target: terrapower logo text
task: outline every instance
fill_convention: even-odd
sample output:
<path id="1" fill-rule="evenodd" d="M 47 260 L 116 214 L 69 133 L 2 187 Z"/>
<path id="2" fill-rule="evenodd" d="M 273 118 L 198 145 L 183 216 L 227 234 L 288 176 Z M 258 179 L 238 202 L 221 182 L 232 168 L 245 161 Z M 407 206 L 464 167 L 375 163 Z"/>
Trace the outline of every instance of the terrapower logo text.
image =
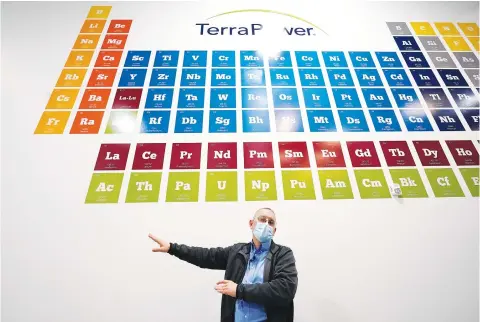
<path id="1" fill-rule="evenodd" d="M 309 25 L 309 27 L 289 26 L 284 26 L 283 31 L 290 36 L 316 36 L 317 32 L 319 31 L 326 34 L 320 27 L 300 17 L 285 13 L 273 10 L 261 9 L 244 9 L 242 10 L 236 10 L 218 14 L 208 18 L 207 20 L 222 16 L 240 13 L 246 13 L 257 12 L 279 15 L 288 17 L 294 20 L 300 21 L 304 24 Z M 223 26 L 213 25 L 207 22 L 208 23 L 195 23 L 199 30 L 200 35 L 221 36 L 230 36 L 234 35 L 243 36 L 255 36 L 260 34 L 264 28 L 263 24 L 259 23 L 252 23 L 241 26 Z"/>

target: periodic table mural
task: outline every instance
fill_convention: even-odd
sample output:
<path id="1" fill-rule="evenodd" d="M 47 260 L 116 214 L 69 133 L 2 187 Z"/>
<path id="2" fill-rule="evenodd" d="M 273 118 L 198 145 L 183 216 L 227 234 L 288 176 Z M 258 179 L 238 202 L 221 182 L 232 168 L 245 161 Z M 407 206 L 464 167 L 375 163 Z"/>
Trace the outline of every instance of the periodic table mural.
<path id="1" fill-rule="evenodd" d="M 37 136 L 99 136 L 97 157 L 91 160 L 91 178 L 84 197 L 87 204 L 115 203 L 218 202 L 297 200 L 335 200 L 354 199 L 479 197 L 479 145 L 478 136 L 480 115 L 479 28 L 477 22 L 411 21 L 385 21 L 381 27 L 391 35 L 392 49 L 379 51 L 319 50 L 313 43 L 310 50 L 281 50 L 272 54 L 253 48 L 218 50 L 160 48 L 155 49 L 129 48 L 130 31 L 136 20 L 115 16 L 115 6 L 92 6 L 81 26 L 65 63 L 58 66 L 59 75 L 34 131 Z M 129 138 L 121 142 L 109 139 L 118 135 Z M 394 187 L 401 188 L 401 195 L 393 195 Z M 466 135 L 461 139 L 453 135 L 461 132 Z"/>

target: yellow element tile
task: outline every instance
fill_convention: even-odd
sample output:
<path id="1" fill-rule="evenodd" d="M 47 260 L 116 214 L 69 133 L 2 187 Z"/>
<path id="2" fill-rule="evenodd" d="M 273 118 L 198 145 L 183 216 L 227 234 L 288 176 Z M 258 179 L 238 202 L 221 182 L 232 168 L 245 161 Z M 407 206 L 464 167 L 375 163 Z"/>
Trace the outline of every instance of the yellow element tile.
<path id="1" fill-rule="evenodd" d="M 89 67 L 91 61 L 95 50 L 81 51 L 72 50 L 69 55 L 66 62 L 65 67 Z"/>
<path id="2" fill-rule="evenodd" d="M 65 127 L 70 115 L 71 111 L 44 111 L 34 133 L 35 134 L 63 134 Z"/>
<path id="3" fill-rule="evenodd" d="M 463 37 L 444 37 L 444 40 L 447 44 L 451 51 L 471 51 L 471 50 L 468 44 Z"/>
<path id="4" fill-rule="evenodd" d="M 472 44 L 476 51 L 480 51 L 480 37 L 467 37 L 471 44 Z"/>
<path id="5" fill-rule="evenodd" d="M 436 35 L 434 30 L 430 23 L 426 22 L 411 22 L 410 24 L 417 35 Z"/>
<path id="6" fill-rule="evenodd" d="M 47 109 L 72 109 L 75 103 L 79 90 L 77 89 L 54 89 L 47 104 Z"/>
<path id="7" fill-rule="evenodd" d="M 466 36 L 480 36 L 480 29 L 478 25 L 476 23 L 472 22 L 473 23 L 456 23 Z"/>
<path id="8" fill-rule="evenodd" d="M 102 19 L 107 19 L 110 13 L 112 6 L 92 6 L 87 16 L 87 18 Z"/>
<path id="9" fill-rule="evenodd" d="M 56 87 L 81 87 L 84 78 L 87 71 L 87 69 L 63 69 L 59 77 L 55 86 Z"/>
<path id="10" fill-rule="evenodd" d="M 436 22 L 435 25 L 441 35 L 448 36 L 460 36 L 460 34 L 459 32 L 453 23 L 449 22 Z"/>

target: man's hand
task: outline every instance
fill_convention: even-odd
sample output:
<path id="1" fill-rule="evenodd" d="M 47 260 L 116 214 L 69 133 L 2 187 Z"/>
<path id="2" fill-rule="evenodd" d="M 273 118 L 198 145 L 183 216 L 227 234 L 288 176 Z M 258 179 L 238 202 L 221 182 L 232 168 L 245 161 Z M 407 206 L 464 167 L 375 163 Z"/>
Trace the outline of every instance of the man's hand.
<path id="1" fill-rule="evenodd" d="M 215 287 L 215 288 L 219 293 L 227 295 L 235 298 L 236 296 L 236 294 L 237 284 L 232 281 L 228 280 L 222 280 L 218 282 L 217 283 Z"/>
<path id="2" fill-rule="evenodd" d="M 170 243 L 164 240 L 160 239 L 156 237 L 151 234 L 148 236 L 160 246 L 157 248 L 153 248 L 152 251 L 155 252 L 159 252 L 166 253 L 169 251 L 170 247 Z"/>

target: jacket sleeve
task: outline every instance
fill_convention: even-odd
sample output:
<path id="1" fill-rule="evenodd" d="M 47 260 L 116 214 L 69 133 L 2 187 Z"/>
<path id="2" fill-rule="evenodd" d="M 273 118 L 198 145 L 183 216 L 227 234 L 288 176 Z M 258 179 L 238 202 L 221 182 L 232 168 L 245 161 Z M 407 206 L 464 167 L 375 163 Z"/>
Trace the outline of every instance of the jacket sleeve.
<path id="1" fill-rule="evenodd" d="M 168 253 L 182 260 L 199 267 L 209 269 L 225 270 L 227 265 L 228 257 L 232 246 L 227 247 L 223 248 L 223 247 L 208 248 L 189 246 L 175 243 L 171 243 Z"/>
<path id="2" fill-rule="evenodd" d="M 292 250 L 288 249 L 284 255 L 280 259 L 279 257 L 274 269 L 272 279 L 271 281 L 257 284 L 238 284 L 236 294 L 237 298 L 242 299 L 248 302 L 252 302 L 264 305 L 273 306 L 288 306 L 294 298 L 297 288 L 298 279 L 294 256 Z"/>

